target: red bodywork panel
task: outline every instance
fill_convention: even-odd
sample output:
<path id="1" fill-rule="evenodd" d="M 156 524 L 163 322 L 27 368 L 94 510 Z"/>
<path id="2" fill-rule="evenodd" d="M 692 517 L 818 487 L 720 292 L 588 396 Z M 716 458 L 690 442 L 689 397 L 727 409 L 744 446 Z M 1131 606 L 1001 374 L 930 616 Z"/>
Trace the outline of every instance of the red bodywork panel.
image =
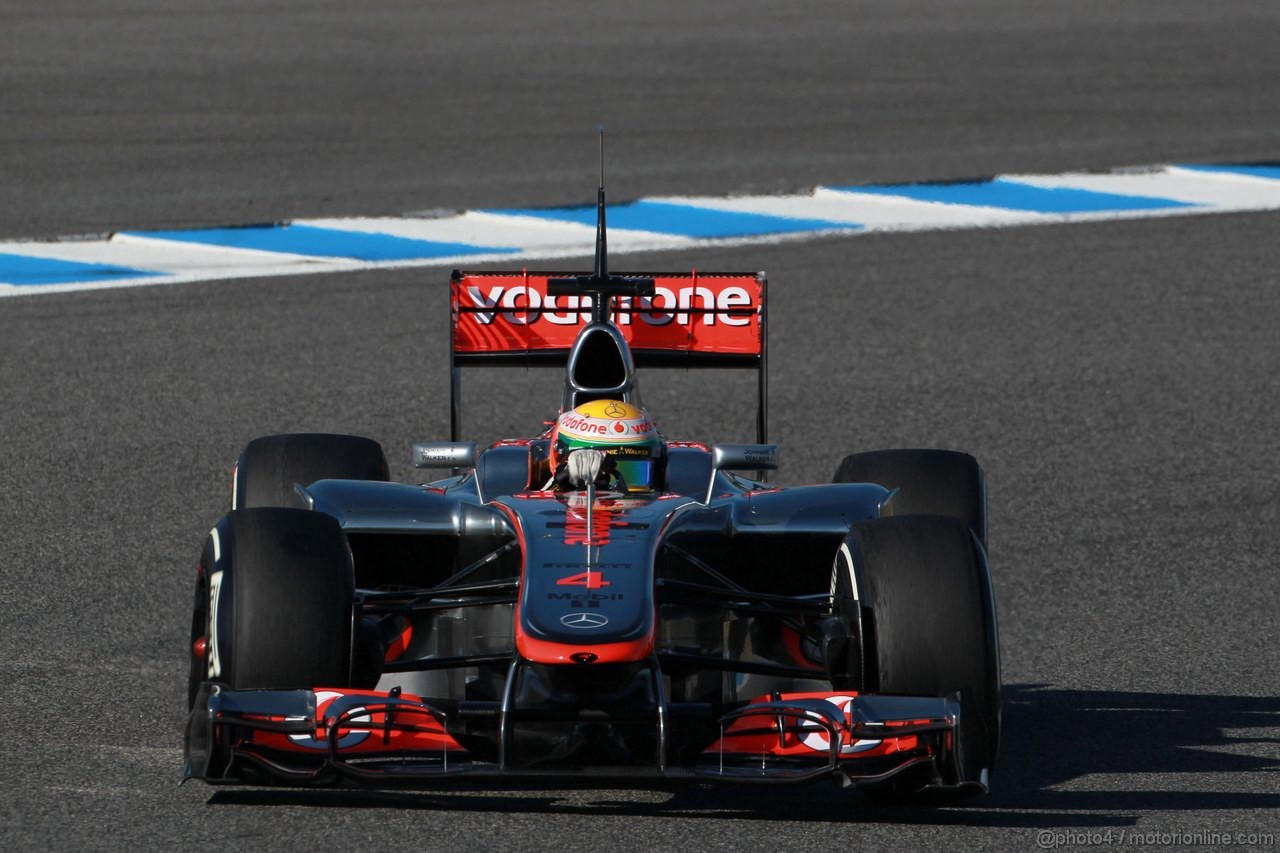
<path id="1" fill-rule="evenodd" d="M 687 275 L 656 275 L 654 297 L 616 297 L 614 320 L 632 349 L 729 355 L 760 355 L 762 348 L 763 283 L 756 275 L 700 274 L 694 272 Z M 451 311 L 454 353 L 463 354 L 501 353 L 570 350 L 580 328 L 590 320 L 590 300 L 579 296 L 557 297 L 547 296 L 547 280 L 558 276 L 541 273 L 465 273 L 451 282 Z"/>
<path id="2" fill-rule="evenodd" d="M 367 714 L 354 713 L 350 719 L 359 727 L 339 728 L 338 746 L 341 753 L 346 756 L 445 751 L 460 752 L 465 751 L 444 729 L 435 718 L 427 714 L 409 712 L 400 707 L 393 715 L 393 721 L 401 724 L 384 730 L 387 722 L 385 712 L 376 710 Z M 314 691 L 316 698 L 318 728 L 311 735 L 287 734 L 270 731 L 253 731 L 252 745 L 278 750 L 298 752 L 315 756 L 325 754 L 329 748 L 326 731 L 323 722 L 326 711 L 336 700 L 347 697 L 368 697 L 370 704 L 385 702 L 389 697 L 389 693 L 341 688 L 316 687 Z M 415 702 L 422 702 L 418 697 L 403 693 L 399 698 Z"/>
<path id="3" fill-rule="evenodd" d="M 707 754 L 721 752 L 736 754 L 742 753 L 772 756 L 810 757 L 827 754 L 830 749 L 830 740 L 826 730 L 816 722 L 801 732 L 784 732 L 780 737 L 777 733 L 763 734 L 746 732 L 760 729 L 760 717 L 735 720 L 726 730 L 722 738 L 706 750 Z M 847 731 L 841 734 L 840 759 L 879 757 L 920 750 L 922 746 L 920 738 L 914 734 L 899 738 L 870 739 L 854 739 Z M 850 713 L 850 705 L 858 693 L 852 691 L 845 693 L 829 693 L 817 692 L 780 694 L 781 701 L 801 699 L 823 699 L 841 708 L 849 725 L 853 723 Z M 886 730 L 922 724 L 928 721 L 900 721 L 886 724 Z M 766 695 L 753 698 L 750 704 L 761 704 L 771 701 L 771 697 Z"/>

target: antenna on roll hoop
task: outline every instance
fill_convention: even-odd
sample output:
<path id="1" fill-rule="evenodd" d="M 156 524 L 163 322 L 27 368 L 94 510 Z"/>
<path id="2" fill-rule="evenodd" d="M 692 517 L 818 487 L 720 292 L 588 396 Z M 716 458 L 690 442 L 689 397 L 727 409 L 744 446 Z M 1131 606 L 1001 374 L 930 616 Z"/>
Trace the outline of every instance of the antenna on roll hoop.
<path id="1" fill-rule="evenodd" d="M 599 180 L 597 202 L 597 226 L 594 277 L 602 280 L 608 278 L 607 265 L 606 209 L 605 202 L 604 151 L 604 128 L 601 124 L 598 128 L 599 138 Z"/>
<path id="2" fill-rule="evenodd" d="M 604 164 L 604 128 L 601 124 L 598 128 L 599 140 L 600 172 L 597 199 L 597 227 L 594 271 L 591 276 L 577 276 L 569 278 L 556 278 L 548 280 L 548 294 L 552 296 L 565 296 L 574 295 L 591 297 L 592 322 L 607 322 L 611 320 L 613 298 L 619 296 L 652 296 L 654 292 L 654 282 L 652 278 L 640 278 L 609 275 L 607 260 L 607 239 Z"/>

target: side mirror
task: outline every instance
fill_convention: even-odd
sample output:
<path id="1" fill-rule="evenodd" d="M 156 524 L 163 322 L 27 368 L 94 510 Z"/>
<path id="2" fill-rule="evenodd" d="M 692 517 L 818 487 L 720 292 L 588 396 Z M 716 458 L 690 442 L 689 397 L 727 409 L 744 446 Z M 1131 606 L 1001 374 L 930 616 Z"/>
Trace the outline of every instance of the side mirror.
<path id="1" fill-rule="evenodd" d="M 413 444 L 413 460 L 415 468 L 427 469 L 448 468 L 446 469 L 474 468 L 477 460 L 477 442 L 424 442 Z"/>
<path id="2" fill-rule="evenodd" d="M 713 468 L 717 470 L 776 470 L 778 466 L 778 445 L 772 444 L 714 444 L 712 448 Z"/>

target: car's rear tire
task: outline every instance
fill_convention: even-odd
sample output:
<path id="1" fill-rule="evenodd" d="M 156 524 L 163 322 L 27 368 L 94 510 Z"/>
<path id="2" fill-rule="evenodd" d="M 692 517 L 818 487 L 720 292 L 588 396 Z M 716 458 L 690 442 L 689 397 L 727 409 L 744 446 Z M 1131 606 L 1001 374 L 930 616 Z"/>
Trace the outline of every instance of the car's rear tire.
<path id="1" fill-rule="evenodd" d="M 983 547 L 987 548 L 987 500 L 984 472 L 974 457 L 962 452 L 931 449 L 894 449 L 848 455 L 838 466 L 832 481 L 838 483 L 863 482 L 900 490 L 891 503 L 892 515 L 936 514 L 961 519 L 973 530 Z"/>
<path id="2" fill-rule="evenodd" d="M 232 510 L 260 507 L 302 507 L 294 487 L 295 483 L 307 486 L 320 479 L 343 479 L 388 481 L 389 469 L 381 444 L 371 439 L 350 435 L 310 433 L 264 436 L 251 441 L 240 456 L 235 469 Z"/>
<path id="3" fill-rule="evenodd" d="M 995 608 L 986 555 L 965 523 L 943 516 L 905 516 L 871 520 L 854 524 L 845 542 L 853 563 L 855 590 L 863 615 L 865 678 L 868 692 L 937 697 L 961 694 L 961 746 L 964 780 L 985 782 L 996 760 L 1000 725 L 1000 663 Z M 869 792 L 911 797 L 929 780 L 905 780 Z"/>
<path id="4" fill-rule="evenodd" d="M 345 537 L 335 518 L 319 513 L 285 508 L 259 508 L 234 511 L 225 516 L 208 536 L 200 562 L 193 622 L 189 705 L 202 681 L 217 681 L 232 689 L 308 689 L 318 686 L 348 687 L 353 681 L 352 635 L 356 604 L 353 565 Z"/>

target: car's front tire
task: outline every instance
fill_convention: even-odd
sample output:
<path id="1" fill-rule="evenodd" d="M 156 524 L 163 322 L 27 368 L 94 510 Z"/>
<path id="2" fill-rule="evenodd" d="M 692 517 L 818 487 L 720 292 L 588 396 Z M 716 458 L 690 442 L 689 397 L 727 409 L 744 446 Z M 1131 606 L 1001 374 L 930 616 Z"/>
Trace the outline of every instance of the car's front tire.
<path id="1" fill-rule="evenodd" d="M 374 440 L 358 436 L 318 433 L 266 435 L 250 442 L 239 457 L 233 480 L 232 510 L 260 507 L 300 507 L 300 500 L 294 488 L 295 484 L 307 486 L 320 479 L 342 479 L 384 481 L 389 480 L 389 468 L 381 445 Z"/>
<path id="2" fill-rule="evenodd" d="M 217 681 L 232 689 L 308 689 L 318 686 L 345 687 L 353 680 L 353 627 L 356 606 L 353 565 L 345 537 L 335 518 L 320 513 L 284 508 L 259 508 L 230 512 L 208 535 L 199 564 L 195 605 L 193 616 L 189 705 L 203 681 Z"/>
<path id="3" fill-rule="evenodd" d="M 960 693 L 962 779 L 985 782 L 996 760 L 1000 727 L 1000 663 L 995 608 L 985 551 L 965 523 L 945 516 L 905 516 L 866 521 L 853 525 L 846 541 L 863 618 L 864 668 L 867 692 L 938 697 Z M 869 792 L 911 797 L 929 781 L 911 778 Z"/>

